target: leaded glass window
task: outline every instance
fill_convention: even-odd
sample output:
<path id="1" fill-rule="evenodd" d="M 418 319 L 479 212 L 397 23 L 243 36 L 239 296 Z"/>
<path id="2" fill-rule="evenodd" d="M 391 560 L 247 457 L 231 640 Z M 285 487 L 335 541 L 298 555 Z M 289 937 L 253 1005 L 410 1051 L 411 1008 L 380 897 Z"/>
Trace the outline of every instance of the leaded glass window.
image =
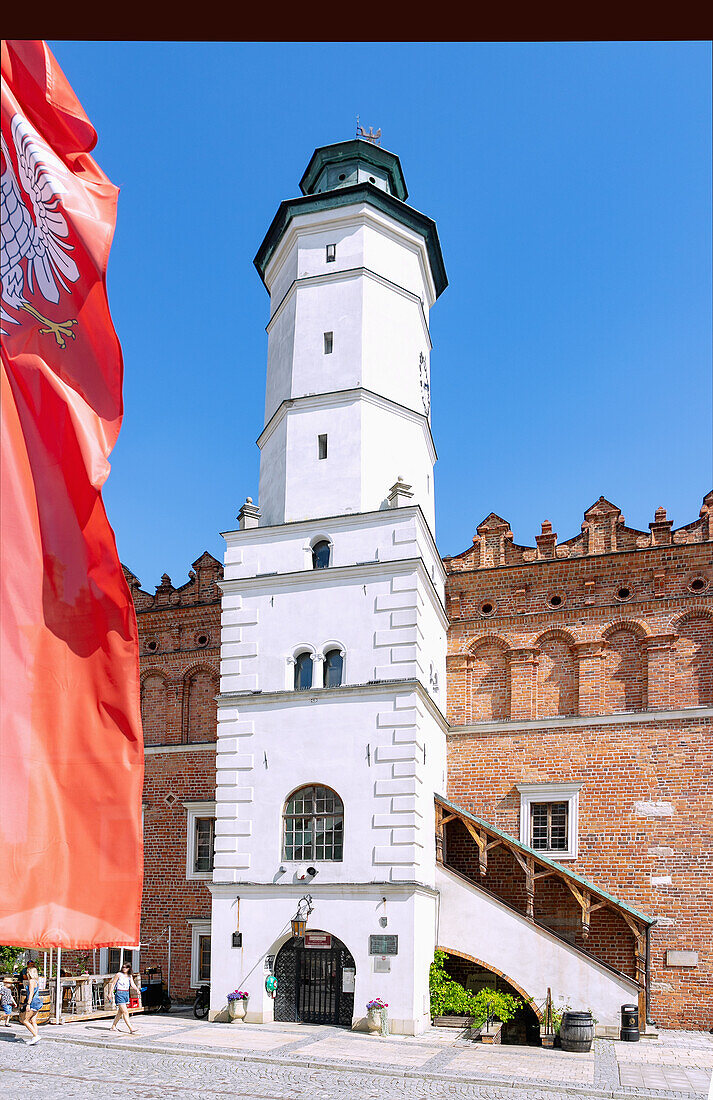
<path id="1" fill-rule="evenodd" d="M 284 815 L 284 836 L 283 859 L 293 861 L 341 861 L 343 857 L 343 804 L 337 795 L 329 788 L 318 786 L 309 786 L 296 791 L 288 800 Z"/>
<path id="2" fill-rule="evenodd" d="M 531 803 L 531 847 L 537 850 L 552 851 L 566 851 L 568 847 L 568 802 Z"/>
<path id="3" fill-rule="evenodd" d="M 214 818 L 196 818 L 195 825 L 194 872 L 211 872 L 213 868 L 214 833 L 215 823 Z"/>

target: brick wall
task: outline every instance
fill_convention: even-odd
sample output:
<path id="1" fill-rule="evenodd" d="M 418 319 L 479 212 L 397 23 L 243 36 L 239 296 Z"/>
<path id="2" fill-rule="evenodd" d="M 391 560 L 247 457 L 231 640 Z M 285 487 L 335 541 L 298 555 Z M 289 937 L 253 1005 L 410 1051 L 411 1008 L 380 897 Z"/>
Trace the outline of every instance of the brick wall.
<path id="1" fill-rule="evenodd" d="M 579 857 L 565 865 L 657 919 L 651 942 L 651 1014 L 660 1025 L 710 1028 L 713 1024 L 713 911 L 711 837 L 713 755 L 710 715 L 686 708 L 713 708 L 713 529 L 710 520 L 713 494 L 707 495 L 699 519 L 675 531 L 660 508 L 646 533 L 627 528 L 618 508 L 602 498 L 586 512 L 581 534 L 560 545 L 547 522 L 535 548 L 516 546 L 507 522 L 492 514 L 479 527 L 471 550 L 446 561 L 449 632 L 449 798 L 473 813 L 519 837 L 520 783 L 579 781 Z M 600 909 L 593 915 L 589 947 L 626 972 L 631 972 L 631 936 Z M 558 897 L 554 880 L 546 879 L 536 885 L 535 917 L 577 940 L 578 914 L 572 898 Z M 489 866 L 486 886 L 522 902 L 523 876 L 501 856 Z M 698 950 L 699 966 L 691 969 L 666 967 L 665 952 L 670 948 Z M 466 873 L 478 873 L 463 836 L 449 848 Z M 597 716 L 618 715 L 617 721 L 597 722 Z M 456 822 L 447 827 L 458 837 Z"/>
<path id="2" fill-rule="evenodd" d="M 187 584 L 176 588 L 165 574 L 154 596 L 142 590 L 136 577 L 125 569 L 136 607 L 141 656 L 142 712 L 146 752 L 144 794 L 144 884 L 141 927 L 141 966 L 162 965 L 164 980 L 168 977 L 168 938 L 165 931 L 171 926 L 171 992 L 176 1000 L 193 998 L 190 986 L 191 932 L 190 920 L 211 919 L 211 898 L 205 882 L 186 879 L 187 812 L 182 803 L 215 800 L 215 751 L 210 743 L 216 741 L 220 638 L 220 593 L 216 583 L 223 575 L 222 565 L 206 552 L 193 565 Z"/>

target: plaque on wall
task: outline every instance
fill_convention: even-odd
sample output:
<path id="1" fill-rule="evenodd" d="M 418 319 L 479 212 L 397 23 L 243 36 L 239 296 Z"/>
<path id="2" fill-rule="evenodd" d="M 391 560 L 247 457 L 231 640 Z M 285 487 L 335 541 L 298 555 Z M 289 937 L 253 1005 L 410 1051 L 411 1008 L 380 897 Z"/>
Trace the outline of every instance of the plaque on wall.
<path id="1" fill-rule="evenodd" d="M 374 973 L 388 973 L 391 969 L 391 956 L 376 956 L 374 959 Z"/>
<path id="2" fill-rule="evenodd" d="M 332 938 L 331 934 L 319 932 L 305 932 L 304 943 L 305 948 L 319 949 L 329 949 L 332 945 Z"/>
<path id="3" fill-rule="evenodd" d="M 398 955 L 398 935 L 370 935 L 369 940 L 369 955 Z"/>
<path id="4" fill-rule="evenodd" d="M 347 993 L 355 993 L 355 968 L 344 968 L 342 972 L 342 992 Z"/>

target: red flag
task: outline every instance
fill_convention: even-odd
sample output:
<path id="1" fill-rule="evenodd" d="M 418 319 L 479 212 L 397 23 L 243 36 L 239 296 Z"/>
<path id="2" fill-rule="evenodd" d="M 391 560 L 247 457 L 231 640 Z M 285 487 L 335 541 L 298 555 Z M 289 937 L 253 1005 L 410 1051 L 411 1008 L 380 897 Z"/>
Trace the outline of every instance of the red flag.
<path id="1" fill-rule="evenodd" d="M 0 943 L 27 946 L 95 947 L 138 943 L 143 866 L 141 815 L 143 748 L 139 706 L 138 641 L 135 613 L 100 494 L 122 418 L 122 357 L 107 305 L 105 273 L 115 223 L 118 192 L 89 155 L 97 136 L 59 66 L 43 41 L 2 43 L 2 523 L 0 592 L 2 620 L 0 779 Z"/>

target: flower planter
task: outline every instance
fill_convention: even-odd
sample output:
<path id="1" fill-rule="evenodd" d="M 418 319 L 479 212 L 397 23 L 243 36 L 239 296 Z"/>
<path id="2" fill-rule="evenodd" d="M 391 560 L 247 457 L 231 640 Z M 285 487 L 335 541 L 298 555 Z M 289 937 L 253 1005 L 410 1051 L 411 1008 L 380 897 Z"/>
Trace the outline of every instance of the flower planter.
<path id="1" fill-rule="evenodd" d="M 380 1032 L 382 1027 L 382 1011 L 379 1007 L 372 1009 L 368 1009 L 366 1019 L 367 1027 L 370 1032 Z"/>
<path id="2" fill-rule="evenodd" d="M 232 1022 L 238 1021 L 242 1022 L 244 1020 L 246 1013 L 246 999 L 236 999 L 228 1002 L 229 1015 Z"/>

